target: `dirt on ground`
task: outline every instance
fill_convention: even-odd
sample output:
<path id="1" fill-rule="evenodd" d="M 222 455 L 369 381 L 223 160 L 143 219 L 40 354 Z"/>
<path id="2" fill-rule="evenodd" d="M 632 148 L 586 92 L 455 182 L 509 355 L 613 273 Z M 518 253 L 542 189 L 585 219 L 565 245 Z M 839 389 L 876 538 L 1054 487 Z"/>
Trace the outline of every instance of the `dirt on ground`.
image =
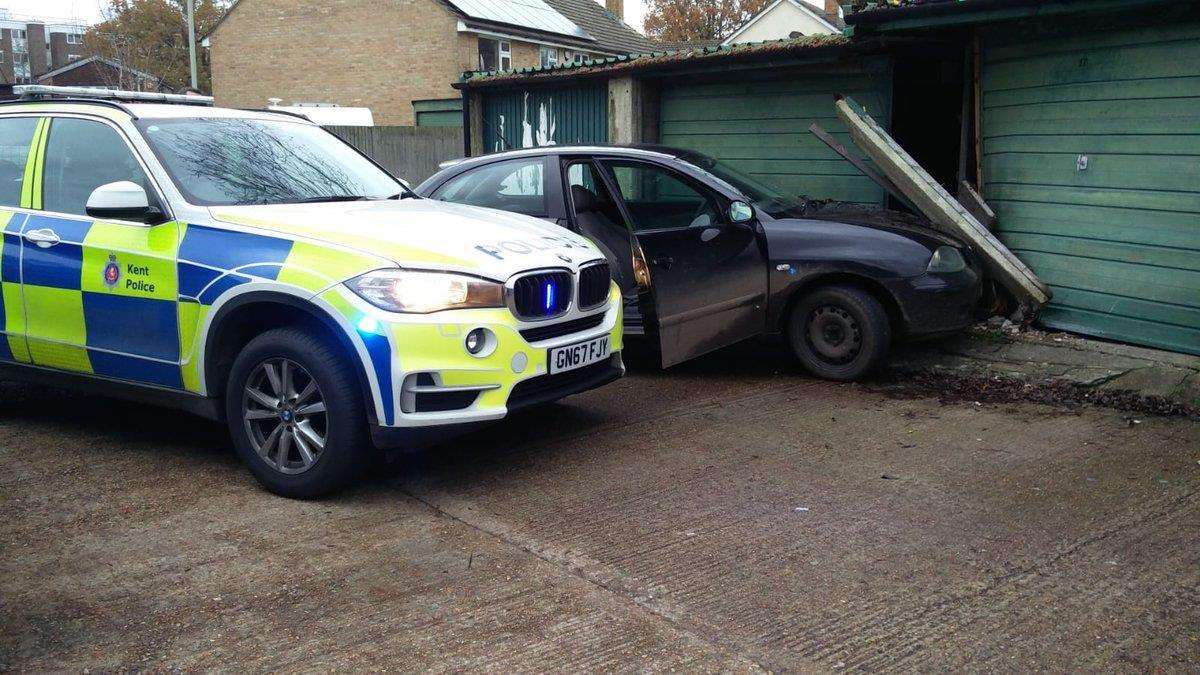
<path id="1" fill-rule="evenodd" d="M 1006 403 L 1029 402 L 1074 409 L 1087 405 L 1104 407 L 1126 412 L 1159 416 L 1184 417 L 1200 420 L 1200 409 L 1185 402 L 1154 395 L 1145 395 L 1135 390 L 1103 389 L 1082 386 L 1065 380 L 1032 381 L 1000 375 L 987 375 L 933 371 L 900 373 L 886 371 L 869 379 L 867 383 L 877 385 L 878 390 L 895 396 L 908 397 L 924 397 L 935 396 L 941 403 Z"/>
<path id="2" fill-rule="evenodd" d="M 878 384 L 836 384 L 808 379 L 771 348 L 753 345 L 727 350 L 663 373 L 642 367 L 618 383 L 524 415 L 376 472 L 358 488 L 319 503 L 288 501 L 262 492 L 238 463 L 220 427 L 168 411 L 33 388 L 0 384 L 0 668 L 30 670 L 132 669 L 533 671 L 630 670 L 744 671 L 841 670 L 1196 670 L 1200 667 L 1200 424 L 1193 418 L 1137 415 L 1085 403 L 1067 406 L 909 388 L 900 395 Z"/>

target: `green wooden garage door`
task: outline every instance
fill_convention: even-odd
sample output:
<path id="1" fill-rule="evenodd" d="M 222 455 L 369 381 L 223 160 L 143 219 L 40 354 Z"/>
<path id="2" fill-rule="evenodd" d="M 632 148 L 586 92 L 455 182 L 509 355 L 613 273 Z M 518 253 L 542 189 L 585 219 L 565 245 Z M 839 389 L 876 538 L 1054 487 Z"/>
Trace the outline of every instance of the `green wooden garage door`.
<path id="1" fill-rule="evenodd" d="M 985 197 L 997 213 L 1001 239 L 1053 288 L 1055 297 L 1042 316 L 1046 325 L 1083 333 L 1200 355 L 1200 25 L 1183 25 L 1020 42 L 999 35 L 985 42 L 983 136 Z"/>
<path id="2" fill-rule="evenodd" d="M 780 80 L 680 85 L 663 89 L 660 116 L 660 141 L 663 145 L 696 150 L 730 162 L 742 170 L 776 184 L 792 194 L 876 205 L 884 203 L 885 192 L 811 134 L 808 127 L 816 121 L 844 145 L 854 147 L 835 112 L 833 95 L 840 93 L 850 95 L 863 105 L 885 128 L 889 127 L 891 108 L 891 74 L 886 62 L 880 61 L 859 75 L 792 75 Z"/>
<path id="3" fill-rule="evenodd" d="M 607 142 L 608 135 L 607 110 L 607 86 L 603 83 L 582 86 L 491 92 L 484 95 L 483 108 L 484 143 L 486 152 L 496 152 L 510 149 L 555 144 L 602 144 Z"/>

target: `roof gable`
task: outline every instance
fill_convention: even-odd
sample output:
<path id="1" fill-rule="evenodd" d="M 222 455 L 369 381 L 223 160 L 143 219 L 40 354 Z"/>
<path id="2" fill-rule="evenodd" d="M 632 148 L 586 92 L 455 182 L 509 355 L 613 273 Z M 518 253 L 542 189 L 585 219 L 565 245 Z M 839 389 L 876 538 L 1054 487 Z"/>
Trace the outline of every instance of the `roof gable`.
<path id="1" fill-rule="evenodd" d="M 739 37 L 756 25 L 770 18 L 772 14 L 780 10 L 780 6 L 786 4 L 827 28 L 832 33 L 839 33 L 846 26 L 841 19 L 819 11 L 803 0 L 775 0 L 745 22 L 736 30 L 721 42 L 722 46 L 734 44 Z"/>
<path id="2" fill-rule="evenodd" d="M 38 76 L 39 81 L 63 74 L 92 63 L 97 63 L 115 70 L 126 72 L 141 78 L 155 80 L 160 80 L 161 78 L 146 72 L 122 65 L 112 60 L 96 55 L 74 60 L 63 66 Z"/>

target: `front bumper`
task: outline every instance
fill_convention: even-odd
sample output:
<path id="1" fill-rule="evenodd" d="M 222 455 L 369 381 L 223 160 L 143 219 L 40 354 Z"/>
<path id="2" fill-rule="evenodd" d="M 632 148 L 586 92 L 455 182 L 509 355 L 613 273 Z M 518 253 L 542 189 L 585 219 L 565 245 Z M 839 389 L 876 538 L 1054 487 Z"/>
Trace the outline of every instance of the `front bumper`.
<path id="1" fill-rule="evenodd" d="M 524 380 L 515 386 L 508 401 L 507 412 L 513 412 L 558 400 L 567 396 L 597 388 L 621 378 L 626 372 L 620 352 L 603 361 L 580 369 L 552 375 L 544 375 Z M 419 448 L 446 441 L 491 424 L 491 420 L 429 426 L 403 427 L 387 427 L 376 424 L 370 425 L 373 444 L 379 449 L 407 448 Z"/>
<path id="2" fill-rule="evenodd" d="M 969 267 L 960 272 L 949 274 L 936 274 L 928 273 L 915 277 L 890 282 L 892 294 L 899 306 L 904 324 L 904 334 L 909 337 L 929 337 L 956 332 L 974 323 L 982 293 L 982 285 L 978 273 Z"/>
<path id="3" fill-rule="evenodd" d="M 362 355 L 371 378 L 377 413 L 372 421 L 372 436 L 379 447 L 407 446 L 437 442 L 506 416 L 512 410 L 545 403 L 610 382 L 623 374 L 622 349 L 622 309 L 619 291 L 614 283 L 605 308 L 584 313 L 574 311 L 551 321 L 522 324 L 507 308 L 446 311 L 427 315 L 397 315 L 374 308 L 348 290 L 332 289 L 321 296 L 341 313 L 364 346 Z M 549 376 L 548 359 L 549 349 L 608 336 L 610 356 L 603 362 Z M 463 346 L 466 335 L 476 328 L 488 329 L 495 337 L 494 345 L 481 356 L 470 355 Z M 546 336 L 546 328 L 570 324 L 567 334 Z"/>

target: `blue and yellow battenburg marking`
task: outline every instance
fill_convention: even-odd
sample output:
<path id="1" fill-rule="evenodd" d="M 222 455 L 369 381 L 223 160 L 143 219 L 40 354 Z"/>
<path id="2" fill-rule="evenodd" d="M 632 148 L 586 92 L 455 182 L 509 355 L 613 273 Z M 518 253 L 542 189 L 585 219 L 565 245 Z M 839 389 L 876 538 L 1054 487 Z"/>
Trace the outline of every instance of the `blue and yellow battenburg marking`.
<path id="1" fill-rule="evenodd" d="M 353 252 L 337 253 L 326 248 L 270 236 L 171 222 L 150 227 L 38 214 L 29 215 L 2 211 L 4 243 L 0 266 L 4 287 L 3 326 L 8 338 L 0 350 L 0 358 L 44 366 L 200 392 L 199 332 L 213 306 L 226 292 L 252 281 L 275 281 L 315 293 L 354 274 L 379 265 L 377 261 Z M 391 398 L 390 345 L 385 334 L 360 330 L 384 398 Z M 34 229 L 52 229 L 62 240 L 45 249 L 21 236 Z"/>
<path id="2" fill-rule="evenodd" d="M 4 235 L 0 256 L 0 326 L 5 336 L 0 342 L 0 359 L 116 378 L 201 393 L 198 333 L 214 304 L 225 292 L 251 281 L 273 280 L 315 293 L 373 265 L 367 256 L 336 252 L 283 238 L 170 222 L 149 227 L 97 221 L 84 217 L 24 213 L 0 209 L 0 230 Z M 53 120 L 43 117 L 34 121 L 20 190 L 20 207 L 41 210 L 44 156 Z M 45 248 L 25 239 L 24 234 L 37 229 L 52 229 L 61 241 Z"/>

